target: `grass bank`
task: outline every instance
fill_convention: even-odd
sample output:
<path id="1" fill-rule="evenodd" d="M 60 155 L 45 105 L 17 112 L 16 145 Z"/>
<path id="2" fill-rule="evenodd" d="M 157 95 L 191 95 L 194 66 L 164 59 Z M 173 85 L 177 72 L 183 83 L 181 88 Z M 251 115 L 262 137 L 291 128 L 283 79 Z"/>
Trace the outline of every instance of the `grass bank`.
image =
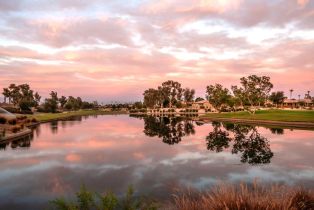
<path id="1" fill-rule="evenodd" d="M 259 124 L 280 125 L 284 126 L 301 127 L 307 127 L 314 128 L 314 111 L 310 110 L 307 111 L 303 110 L 260 110 L 255 113 L 255 115 L 251 115 L 247 112 L 243 111 L 244 112 L 217 113 L 209 113 L 205 115 L 200 117 L 201 120 L 212 120 L 236 122 L 252 123 Z"/>
<path id="2" fill-rule="evenodd" d="M 77 111 L 72 111 L 60 113 L 39 113 L 32 115 L 28 115 L 38 120 L 40 122 L 46 122 L 51 121 L 64 119 L 79 116 L 98 115 L 102 115 L 121 114 L 126 114 L 126 112 L 116 111 L 112 111 L 94 110 L 81 110 Z"/>

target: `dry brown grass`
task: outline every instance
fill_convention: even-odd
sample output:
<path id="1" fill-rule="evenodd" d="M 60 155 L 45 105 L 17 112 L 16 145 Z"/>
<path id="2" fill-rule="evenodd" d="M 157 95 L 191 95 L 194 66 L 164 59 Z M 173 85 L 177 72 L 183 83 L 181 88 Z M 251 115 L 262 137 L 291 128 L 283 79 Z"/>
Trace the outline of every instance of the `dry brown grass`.
<path id="1" fill-rule="evenodd" d="M 251 185 L 243 184 L 237 185 L 227 184 L 220 184 L 206 192 L 201 192 L 189 189 L 190 190 L 179 190 L 174 196 L 173 202 L 169 204 L 167 209 L 172 210 L 309 210 L 314 209 L 314 192 L 300 188 L 295 188 L 283 186 L 278 186 L 264 187 L 256 183 Z"/>

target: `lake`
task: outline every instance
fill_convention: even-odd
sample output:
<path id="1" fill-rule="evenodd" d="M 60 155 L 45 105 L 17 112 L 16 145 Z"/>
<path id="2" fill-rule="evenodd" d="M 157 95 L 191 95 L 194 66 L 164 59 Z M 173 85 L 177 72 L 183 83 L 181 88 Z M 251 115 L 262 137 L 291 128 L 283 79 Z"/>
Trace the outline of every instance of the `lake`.
<path id="1" fill-rule="evenodd" d="M 129 185 L 133 185 L 137 193 L 156 197 L 162 199 L 169 199 L 174 188 L 178 186 L 184 186 L 205 189 L 221 181 L 226 181 L 234 183 L 245 182 L 251 182 L 257 179 L 264 184 L 281 183 L 292 185 L 300 185 L 314 189 L 314 131 L 306 130 L 271 128 L 221 123 L 216 122 L 204 124 L 182 118 L 152 117 L 130 117 L 126 115 L 106 115 L 82 117 L 71 120 L 47 123 L 39 125 L 34 131 L 33 137 L 1 145 L 0 156 L 0 209 L 29 209 L 33 210 L 46 208 L 49 200 L 62 196 L 69 198 L 84 184 L 88 189 L 99 192 L 103 192 L 109 189 L 120 195 L 125 192 Z"/>

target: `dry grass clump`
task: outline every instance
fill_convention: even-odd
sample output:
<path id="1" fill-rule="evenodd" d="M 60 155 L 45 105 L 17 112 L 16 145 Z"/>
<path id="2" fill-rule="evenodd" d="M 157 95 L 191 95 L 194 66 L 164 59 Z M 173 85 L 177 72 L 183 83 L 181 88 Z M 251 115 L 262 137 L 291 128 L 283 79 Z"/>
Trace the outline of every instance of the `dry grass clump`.
<path id="1" fill-rule="evenodd" d="M 223 210 L 265 210 L 263 209 L 272 210 L 314 210 L 314 192 L 300 188 L 296 188 L 281 186 L 264 187 L 256 183 L 252 185 L 242 184 L 238 185 L 226 184 L 220 184 L 209 191 L 205 192 L 201 192 L 193 190 L 183 190 L 177 192 L 174 196 L 173 202 L 169 206 L 169 210 Z"/>

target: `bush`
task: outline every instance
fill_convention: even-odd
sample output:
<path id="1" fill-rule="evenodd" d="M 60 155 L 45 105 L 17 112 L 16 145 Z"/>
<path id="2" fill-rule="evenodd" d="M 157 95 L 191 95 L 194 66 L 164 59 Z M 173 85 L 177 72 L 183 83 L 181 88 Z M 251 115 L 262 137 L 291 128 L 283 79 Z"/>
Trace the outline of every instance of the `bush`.
<path id="1" fill-rule="evenodd" d="M 77 202 L 71 202 L 67 201 L 63 198 L 56 199 L 50 202 L 56 210 L 65 210 L 63 209 L 72 210 L 87 210 L 96 209 L 113 210 L 118 209 L 133 210 L 137 209 L 146 210 L 157 210 L 158 207 L 156 202 L 152 200 L 145 198 L 140 198 L 134 197 L 134 192 L 132 187 L 129 188 L 124 198 L 120 199 L 113 193 L 111 192 L 106 193 L 103 195 L 96 193 L 88 191 L 83 185 L 80 191 L 76 194 Z"/>
<path id="2" fill-rule="evenodd" d="M 37 123 L 39 121 L 35 118 L 32 118 L 31 121 L 33 123 Z"/>
<path id="3" fill-rule="evenodd" d="M 21 127 L 19 126 L 15 126 L 11 128 L 11 131 L 14 133 L 18 132 L 19 130 L 20 132 Z"/>
<path id="4" fill-rule="evenodd" d="M 7 119 L 3 117 L 0 117 L 0 124 L 5 124 L 7 121 Z"/>
<path id="5" fill-rule="evenodd" d="M 11 125 L 16 125 L 17 121 L 16 119 L 11 119 L 7 121 L 9 122 L 8 123 Z"/>
<path id="6" fill-rule="evenodd" d="M 266 209 L 270 210 L 285 209 L 299 209 L 301 210 L 314 209 L 314 196 L 313 192 L 299 188 L 295 188 L 275 186 L 265 188 L 255 183 L 251 186 L 244 184 L 238 185 L 221 184 L 213 188 L 209 191 L 201 192 L 194 190 L 183 190 L 174 195 L 174 199 L 170 209 L 175 210 L 190 210 L 225 209 L 241 210 L 244 209 Z"/>

